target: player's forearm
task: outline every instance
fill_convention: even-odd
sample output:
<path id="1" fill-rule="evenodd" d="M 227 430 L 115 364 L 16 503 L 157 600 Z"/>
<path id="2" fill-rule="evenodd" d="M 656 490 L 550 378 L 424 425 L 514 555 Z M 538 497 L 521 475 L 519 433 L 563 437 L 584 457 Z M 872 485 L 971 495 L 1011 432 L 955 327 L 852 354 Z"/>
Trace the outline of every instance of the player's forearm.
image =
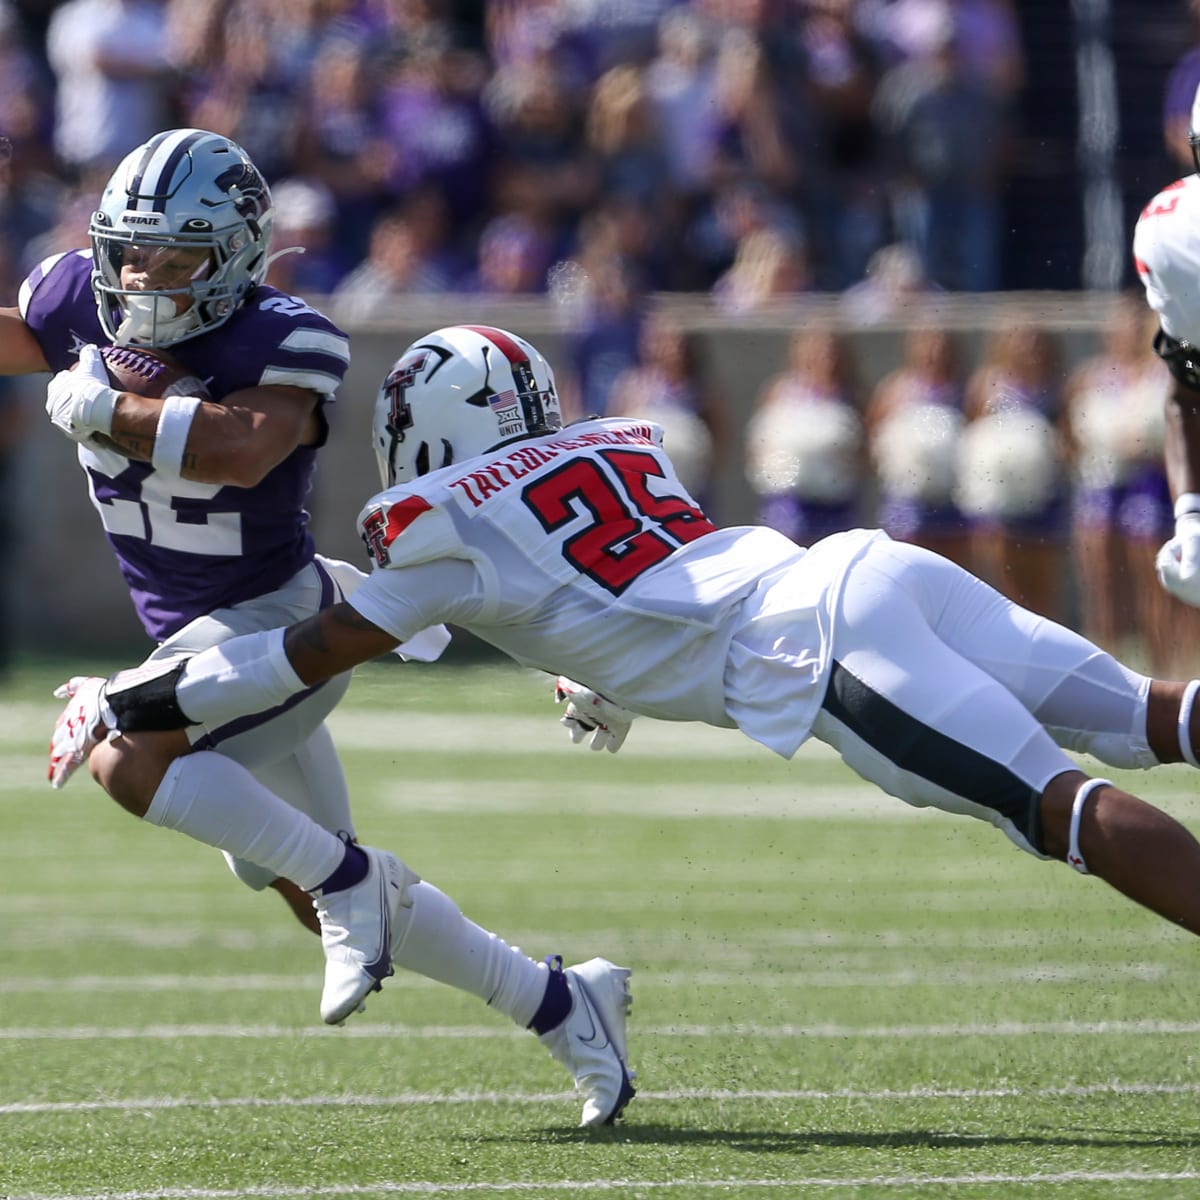
<path id="1" fill-rule="evenodd" d="M 148 679 L 143 668 L 117 674 L 105 688 L 105 698 L 114 718 L 114 727 L 126 732 L 180 728 L 191 724 L 214 728 L 236 719 L 275 708 L 300 693 L 396 647 L 397 640 L 365 620 L 343 602 L 295 626 L 245 635 L 206 649 L 163 674 Z"/>
<path id="2" fill-rule="evenodd" d="M 1183 494 L 1200 492 L 1200 392 L 1173 378 L 1165 409 L 1165 430 L 1164 463 L 1172 496 L 1177 497 Z"/>
<path id="3" fill-rule="evenodd" d="M 115 449 L 129 459 L 142 462 L 151 462 L 153 458 L 158 422 L 163 401 L 129 392 L 119 392 L 112 412 L 111 427 L 107 432 L 93 434 L 93 440 L 103 446 Z"/>
<path id="4" fill-rule="evenodd" d="M 235 719 L 275 708 L 307 687 L 290 666 L 283 647 L 283 628 L 244 635 L 207 649 L 185 661 L 174 664 L 154 676 L 146 666 L 115 674 L 105 686 L 103 719 L 108 728 L 127 733 L 182 728 L 192 724 L 215 728 Z"/>
<path id="5" fill-rule="evenodd" d="M 40 344 L 16 308 L 0 308 L 0 375 L 14 375 L 46 371 L 50 369 Z"/>
<path id="6" fill-rule="evenodd" d="M 399 644 L 398 640 L 362 616 L 351 604 L 344 602 L 329 607 L 315 616 L 288 628 L 284 637 L 284 649 L 289 663 L 299 679 L 308 685 L 316 684 L 390 652 Z"/>
<path id="7" fill-rule="evenodd" d="M 201 398 L 173 397 L 167 400 L 124 392 L 117 403 L 107 440 L 129 458 L 152 463 L 187 480 L 224 486 L 253 487 L 296 446 L 290 428 L 279 437 L 266 416 L 214 403 Z"/>

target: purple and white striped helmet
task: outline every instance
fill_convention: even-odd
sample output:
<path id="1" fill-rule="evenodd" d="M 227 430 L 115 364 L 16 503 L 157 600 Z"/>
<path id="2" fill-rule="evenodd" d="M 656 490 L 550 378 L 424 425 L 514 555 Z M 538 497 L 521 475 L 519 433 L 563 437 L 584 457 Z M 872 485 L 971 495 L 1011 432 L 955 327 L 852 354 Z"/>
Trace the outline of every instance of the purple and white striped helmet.
<path id="1" fill-rule="evenodd" d="M 194 128 L 163 131 L 125 157 L 109 180 L 89 228 L 94 260 L 92 282 L 102 326 L 115 343 L 165 347 L 224 325 L 266 274 L 273 210 L 269 188 L 244 149 L 224 136 Z"/>

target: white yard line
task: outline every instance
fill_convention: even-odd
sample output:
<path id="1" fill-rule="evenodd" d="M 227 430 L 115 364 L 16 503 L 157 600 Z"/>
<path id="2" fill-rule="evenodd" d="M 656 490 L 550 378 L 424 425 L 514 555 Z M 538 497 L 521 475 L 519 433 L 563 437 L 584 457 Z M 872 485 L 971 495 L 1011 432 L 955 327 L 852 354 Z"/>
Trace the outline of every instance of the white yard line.
<path id="1" fill-rule="evenodd" d="M 723 935 L 708 937 L 703 929 L 689 926 L 677 933 L 667 930 L 644 932 L 633 926 L 590 930 L 586 940 L 593 953 L 619 954 L 646 962 L 661 962 L 671 957 L 763 972 L 775 971 L 783 954 L 820 951 L 877 955 L 882 959 L 898 952 L 910 965 L 914 955 L 948 951 L 971 958 L 1001 951 L 1028 952 L 1031 937 L 1027 931 L 922 929 L 914 930 L 879 929 L 853 933 L 824 929 L 750 929 L 739 931 L 736 943 Z M 118 928 L 106 914 L 88 918 L 70 914 L 53 914 L 54 943 L 61 950 L 76 942 L 161 949 L 184 948 L 200 945 L 248 953 L 279 948 L 278 934 L 189 921 L 172 913 L 170 925 L 140 923 L 122 914 Z M 1067 923 L 1036 932 L 1037 949 L 1050 954 L 1057 946 L 1068 963 L 1080 956 L 1083 935 L 1090 936 L 1110 954 L 1140 955 L 1157 946 L 1191 954 L 1192 938 L 1165 922 L 1144 927 L 1113 931 L 1095 929 L 1090 935 Z M 0 956 L 9 951 L 45 949 L 47 913 L 41 908 L 42 923 L 14 921 L 0 930 Z M 524 946 L 548 946 L 568 939 L 561 931 L 542 928 L 509 928 L 509 942 Z M 16 899 L 5 909 L 10 917 L 23 911 Z M 1097 963 L 1101 973 L 1118 963 Z M 1186 970 L 1197 964 L 1188 957 Z M 569 935 L 573 944 L 582 935 Z"/>
<path id="2" fill-rule="evenodd" d="M 321 1197 L 352 1196 L 417 1196 L 510 1194 L 533 1195 L 575 1195 L 581 1193 L 615 1193 L 627 1195 L 684 1190 L 726 1193 L 819 1190 L 824 1192 L 853 1191 L 868 1188 L 1011 1186 L 1043 1187 L 1049 1185 L 1116 1183 L 1188 1182 L 1200 1179 L 1200 1171 L 1159 1172 L 1145 1171 L 1079 1171 L 1020 1174 L 1007 1173 L 947 1175 L 910 1174 L 849 1178 L 820 1177 L 781 1179 L 747 1179 L 732 1177 L 725 1179 L 653 1181 L 626 1178 L 535 1181 L 460 1182 L 411 1181 L 313 1186 L 263 1185 L 242 1189 L 172 1188 L 142 1191 L 35 1194 L 14 1192 L 6 1200 L 248 1200 L 255 1197 L 264 1200 L 317 1200 Z"/>
<path id="3" fill-rule="evenodd" d="M 826 1023 L 817 1025 L 736 1023 L 720 1024 L 673 1024 L 639 1027 L 639 1038 L 725 1038 L 874 1040 L 1052 1036 L 1194 1036 L 1200 1033 L 1200 1021 L 1145 1020 L 1012 1022 L 879 1026 Z M 164 1041 L 202 1039 L 264 1040 L 326 1038 L 491 1040 L 529 1037 L 524 1030 L 502 1026 L 453 1026 L 363 1022 L 346 1028 L 314 1026 L 207 1024 L 170 1024 L 129 1027 L 93 1026 L 0 1027 L 0 1041 Z"/>
<path id="4" fill-rule="evenodd" d="M 755 987 L 769 991 L 854 988 L 889 988 L 915 986 L 993 986 L 1006 983 L 1037 984 L 1068 984 L 1119 979 L 1147 982 L 1181 984 L 1200 975 L 1200 965 L 1183 967 L 1148 963 L 1066 965 L 1058 962 L 1001 967 L 978 964 L 951 968 L 911 967 L 894 970 L 865 966 L 858 970 L 769 970 L 756 977 Z M 319 972 L 306 975 L 82 975 L 63 978 L 36 976 L 0 979 L 0 995 L 71 993 L 95 994 L 284 992 L 303 991 L 320 985 Z M 634 984 L 637 990 L 655 989 L 746 987 L 745 970 L 667 971 L 637 971 Z M 406 974 L 398 986 L 406 991 L 442 989 L 444 985 L 426 977 Z"/>
<path id="5" fill-rule="evenodd" d="M 381 1108 L 408 1106 L 529 1105 L 556 1103 L 573 1097 L 572 1092 L 458 1091 L 446 1093 L 410 1092 L 387 1095 L 342 1095 L 299 1097 L 260 1097 L 198 1098 L 165 1096 L 88 1101 L 0 1103 L 0 1116 L 109 1111 L 164 1111 L 186 1109 L 222 1110 L 227 1109 Z M 1111 1082 L 1051 1087 L 1000 1087 L 996 1088 L 918 1087 L 907 1089 L 695 1089 L 638 1090 L 638 1101 L 736 1103 L 770 1101 L 823 1102 L 840 1100 L 878 1102 L 954 1099 L 979 1100 L 1017 1098 L 1085 1098 L 1101 1096 L 1183 1096 L 1200 1094 L 1200 1083 Z"/>

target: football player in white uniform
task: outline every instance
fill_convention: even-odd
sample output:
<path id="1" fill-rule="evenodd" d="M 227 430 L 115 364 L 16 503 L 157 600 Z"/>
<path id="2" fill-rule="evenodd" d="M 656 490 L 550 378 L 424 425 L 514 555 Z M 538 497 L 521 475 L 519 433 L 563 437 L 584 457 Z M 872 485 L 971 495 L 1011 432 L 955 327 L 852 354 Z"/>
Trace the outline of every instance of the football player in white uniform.
<path id="1" fill-rule="evenodd" d="M 277 703 L 330 675 L 374 658 L 432 622 L 458 623 L 525 664 L 583 681 L 561 686 L 577 729 L 591 723 L 602 743 L 621 740 L 630 713 L 735 728 L 787 758 L 811 735 L 831 745 L 857 773 L 906 802 L 983 818 L 1027 852 L 1094 874 L 1157 913 L 1200 934 L 1200 843 L 1179 823 L 1111 782 L 1085 775 L 1064 747 L 1126 769 L 1196 759 L 1198 683 L 1162 682 L 1136 674 L 1077 634 L 1019 607 L 958 566 L 922 548 L 865 529 L 836 534 L 805 549 L 767 527 L 715 528 L 680 484 L 653 423 L 624 418 L 590 419 L 562 428 L 550 365 L 527 341 L 489 326 L 458 326 L 437 331 L 411 345 L 394 364 L 378 398 L 373 435 L 386 489 L 368 502 L 359 521 L 376 569 L 348 600 L 289 628 L 228 641 L 151 680 L 122 674 L 94 690 L 70 732 L 60 724 L 55 755 L 91 755 L 91 771 L 119 792 L 122 741 L 157 736 L 153 730 L 218 722 Z"/>
<path id="2" fill-rule="evenodd" d="M 1151 307 L 1158 313 L 1160 326 L 1154 347 L 1170 369 L 1172 379 L 1166 405 L 1165 463 L 1174 506 L 1175 532 L 1158 553 L 1156 567 L 1162 587 L 1190 605 L 1200 607 L 1200 174 L 1192 174 L 1169 185 L 1146 205 L 1137 221 L 1133 241 L 1134 261 Z M 1193 104 L 1189 142 L 1200 173 L 1200 89 Z"/>

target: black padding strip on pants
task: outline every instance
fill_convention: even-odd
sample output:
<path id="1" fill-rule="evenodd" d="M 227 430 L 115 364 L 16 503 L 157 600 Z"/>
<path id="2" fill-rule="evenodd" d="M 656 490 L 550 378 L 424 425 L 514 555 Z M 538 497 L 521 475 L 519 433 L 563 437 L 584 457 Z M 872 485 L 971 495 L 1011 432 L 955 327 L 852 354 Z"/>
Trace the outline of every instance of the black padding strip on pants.
<path id="1" fill-rule="evenodd" d="M 926 725 L 871 688 L 835 661 L 832 667 L 822 708 L 896 766 L 974 803 L 990 808 L 1005 816 L 1039 853 L 1043 853 L 1039 794 L 1006 767 Z"/>

